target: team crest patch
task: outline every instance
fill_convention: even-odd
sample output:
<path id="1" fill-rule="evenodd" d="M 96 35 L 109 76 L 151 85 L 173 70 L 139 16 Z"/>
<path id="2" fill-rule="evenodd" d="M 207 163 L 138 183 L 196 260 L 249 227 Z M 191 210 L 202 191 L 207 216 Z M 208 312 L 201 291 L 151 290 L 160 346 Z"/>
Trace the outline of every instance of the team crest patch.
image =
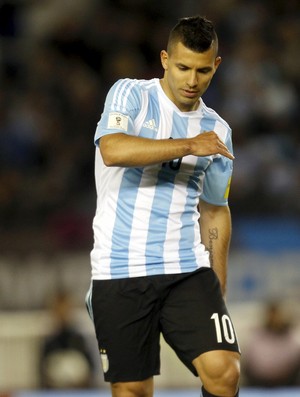
<path id="1" fill-rule="evenodd" d="M 127 131 L 128 129 L 128 116 L 126 116 L 121 113 L 115 112 L 111 112 L 110 114 L 109 112 L 108 122 L 108 126 L 106 126 L 110 129 L 117 129 Z"/>
<path id="2" fill-rule="evenodd" d="M 106 350 L 104 349 L 100 349 L 100 357 L 101 359 L 103 372 L 106 373 L 108 371 L 109 367 L 109 362 L 108 357 L 106 353 Z"/>

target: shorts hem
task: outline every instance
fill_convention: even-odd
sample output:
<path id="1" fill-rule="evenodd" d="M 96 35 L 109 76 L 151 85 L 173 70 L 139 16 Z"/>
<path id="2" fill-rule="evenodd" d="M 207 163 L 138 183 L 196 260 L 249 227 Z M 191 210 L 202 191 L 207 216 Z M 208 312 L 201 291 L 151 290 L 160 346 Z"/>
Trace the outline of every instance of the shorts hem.
<path id="1" fill-rule="evenodd" d="M 156 376 L 160 375 L 160 371 L 155 371 L 154 373 L 150 373 L 145 375 L 135 376 L 137 377 L 131 376 L 123 376 L 119 377 L 111 376 L 106 376 L 104 373 L 104 381 L 110 383 L 114 383 L 133 382 L 137 382 L 144 381 L 155 376 Z"/>

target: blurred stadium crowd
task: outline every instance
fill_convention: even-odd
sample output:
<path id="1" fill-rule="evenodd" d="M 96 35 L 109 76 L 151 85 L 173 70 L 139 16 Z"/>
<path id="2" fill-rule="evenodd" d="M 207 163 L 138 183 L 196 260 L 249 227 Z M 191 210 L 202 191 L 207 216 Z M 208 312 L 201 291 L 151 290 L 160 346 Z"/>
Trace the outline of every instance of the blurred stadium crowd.
<path id="1" fill-rule="evenodd" d="M 300 46 L 300 2 L 296 0 L 219 0 L 213 1 L 191 0 L 1 0 L 0 7 L 0 247 L 2 252 L 32 250 L 79 249 L 92 247 L 91 222 L 95 208 L 93 135 L 102 110 L 107 90 L 116 79 L 123 77 L 146 78 L 163 76 L 158 54 L 165 46 L 169 29 L 183 16 L 201 14 L 214 21 L 219 34 L 220 52 L 223 62 L 204 100 L 207 105 L 217 110 L 232 126 L 236 159 L 230 200 L 233 216 L 258 215 L 300 216 L 300 100 Z"/>

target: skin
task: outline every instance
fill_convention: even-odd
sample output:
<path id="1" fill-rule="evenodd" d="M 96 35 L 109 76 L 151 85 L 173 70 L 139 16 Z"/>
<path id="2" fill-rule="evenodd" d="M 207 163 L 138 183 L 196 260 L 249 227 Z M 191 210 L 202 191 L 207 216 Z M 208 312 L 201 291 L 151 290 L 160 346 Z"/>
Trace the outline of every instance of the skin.
<path id="1" fill-rule="evenodd" d="M 186 47 L 179 41 L 177 44 L 172 46 L 172 51 L 168 54 L 165 50 L 161 51 L 161 62 L 165 72 L 161 84 L 166 94 L 181 111 L 186 112 L 195 110 L 199 105 L 199 99 L 206 91 L 217 69 L 221 62 L 221 57 L 216 56 L 216 46 L 213 44 L 205 53 L 198 53 L 191 50 Z"/>
<path id="2" fill-rule="evenodd" d="M 106 166 L 134 167 L 151 165 L 168 161 L 188 155 L 205 156 L 216 154 L 222 155 L 230 159 L 235 159 L 214 131 L 207 131 L 193 138 L 183 139 L 172 139 L 154 140 L 132 136 L 121 133 L 107 135 L 101 138 L 99 146 L 103 160 Z M 191 112 L 198 108 L 201 97 L 207 89 L 222 60 L 217 54 L 217 43 L 213 43 L 209 49 L 202 53 L 195 52 L 185 47 L 182 42 L 174 43 L 169 51 L 162 50 L 161 55 L 161 61 L 164 71 L 164 75 L 160 82 L 165 93 L 168 97 L 177 107 L 181 112 Z M 200 200 L 199 207 L 201 214 L 200 223 L 202 242 L 210 252 L 212 260 L 212 265 L 220 281 L 222 291 L 225 295 L 226 288 L 227 260 L 231 231 L 231 222 L 229 206 L 214 206 Z M 205 353 L 196 358 L 193 363 L 206 390 L 215 395 L 223 397 L 235 397 L 239 376 L 239 354 L 234 352 L 218 350 Z M 111 384 L 112 397 L 153 397 L 153 377 L 143 381 L 135 382 L 119 382 Z"/>
<path id="3" fill-rule="evenodd" d="M 224 298 L 226 293 L 227 270 L 228 254 L 231 235 L 231 218 L 229 206 L 215 206 L 200 200 L 199 209 L 201 214 L 200 221 L 200 226 L 202 242 L 210 253 L 211 265 L 219 279 Z M 218 350 L 208 352 L 201 355 L 196 358 L 193 363 L 206 390 L 215 395 L 220 396 L 228 396 L 232 397 L 236 395 L 240 369 L 240 357 L 238 353 L 227 351 Z"/>
<path id="4" fill-rule="evenodd" d="M 231 237 L 231 216 L 229 206 L 218 206 L 212 205 L 200 199 L 199 208 L 201 215 L 199 223 L 200 223 L 201 236 L 202 242 L 210 253 L 211 261 L 211 265 L 219 279 L 223 296 L 225 297 L 226 292 L 227 274 L 227 266 L 229 246 Z"/>

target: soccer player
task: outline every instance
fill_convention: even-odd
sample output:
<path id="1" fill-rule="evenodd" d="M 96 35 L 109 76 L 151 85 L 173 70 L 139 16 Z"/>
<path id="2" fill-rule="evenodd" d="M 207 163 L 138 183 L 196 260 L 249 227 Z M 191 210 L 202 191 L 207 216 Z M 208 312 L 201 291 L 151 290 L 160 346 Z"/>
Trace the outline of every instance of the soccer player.
<path id="1" fill-rule="evenodd" d="M 151 397 L 153 393 L 153 376 L 160 372 L 159 343 L 161 333 L 183 363 L 201 380 L 203 396 L 233 397 L 238 395 L 239 369 L 239 349 L 234 328 L 225 304 L 227 261 L 231 232 L 231 222 L 228 198 L 233 162 L 231 130 L 228 124 L 214 111 L 206 106 L 201 97 L 208 87 L 221 61 L 218 51 L 218 39 L 212 23 L 204 18 L 197 16 L 181 19 L 171 31 L 166 50 L 161 51 L 161 61 L 164 72 L 163 78 L 147 80 L 121 79 L 114 84 L 107 95 L 104 110 L 95 133 L 96 152 L 95 171 L 97 194 L 97 208 L 93 223 L 94 235 L 94 246 L 91 253 L 92 277 L 91 289 L 87 295 L 87 305 L 95 326 L 105 380 L 111 384 L 112 397 Z"/>

